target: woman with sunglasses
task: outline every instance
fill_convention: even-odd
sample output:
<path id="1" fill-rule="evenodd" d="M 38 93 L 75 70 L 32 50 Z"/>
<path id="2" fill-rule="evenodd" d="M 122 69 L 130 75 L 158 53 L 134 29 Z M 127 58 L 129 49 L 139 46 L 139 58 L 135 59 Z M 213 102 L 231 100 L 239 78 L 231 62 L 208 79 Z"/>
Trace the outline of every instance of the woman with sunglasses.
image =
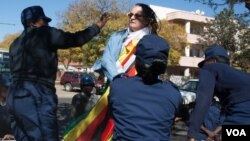
<path id="1" fill-rule="evenodd" d="M 97 111 L 100 111 L 99 107 L 105 107 L 101 109 L 106 109 L 105 106 L 108 107 L 107 100 L 108 102 L 109 91 L 108 87 L 110 82 L 115 78 L 124 76 L 123 73 L 127 73 L 130 76 L 135 76 L 136 72 L 135 65 L 134 66 L 135 58 L 135 54 L 134 56 L 136 46 L 140 39 L 144 36 L 150 34 L 157 34 L 158 25 L 155 12 L 146 4 L 138 3 L 132 8 L 128 14 L 128 28 L 124 29 L 124 30 L 113 33 L 108 40 L 107 45 L 106 45 L 102 59 L 97 61 L 93 67 L 93 70 L 103 73 L 108 79 L 108 83 L 106 83 L 106 86 L 100 99 L 90 112 L 93 115 L 98 115 Z M 98 121 L 101 123 L 94 126 L 91 126 L 86 127 L 87 131 L 91 127 L 92 131 L 94 130 L 98 133 L 101 131 L 97 129 L 105 129 L 100 136 L 95 136 L 93 135 L 96 139 L 101 140 L 110 140 L 112 137 L 114 125 L 109 107 L 108 110 L 101 111 L 103 115 L 107 114 L 103 121 Z M 81 122 L 83 127 L 89 123 L 88 119 L 92 119 L 91 114 L 90 114 Z"/>
<path id="2" fill-rule="evenodd" d="M 118 32 L 116 32 L 112 34 L 108 41 L 106 46 L 104 52 L 102 59 L 99 61 L 97 61 L 93 68 L 95 70 L 102 70 L 102 71 L 108 79 L 110 81 L 112 81 L 115 76 L 117 76 L 122 73 L 128 73 L 128 70 L 136 70 L 130 68 L 133 67 L 135 57 L 133 54 L 135 50 L 135 46 L 144 35 L 151 34 L 157 34 L 158 26 L 155 13 L 148 5 L 140 3 L 137 3 L 130 11 L 128 14 L 128 28 Z"/>

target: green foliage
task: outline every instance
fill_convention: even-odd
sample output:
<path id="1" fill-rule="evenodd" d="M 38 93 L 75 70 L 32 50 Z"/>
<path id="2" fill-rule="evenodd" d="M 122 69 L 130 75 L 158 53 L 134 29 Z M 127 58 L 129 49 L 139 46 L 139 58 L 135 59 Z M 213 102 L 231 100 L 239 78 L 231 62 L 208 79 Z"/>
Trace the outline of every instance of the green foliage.
<path id="1" fill-rule="evenodd" d="M 233 64 L 237 64 L 236 68 L 237 67 L 239 67 L 239 69 L 243 70 L 249 73 L 250 73 L 250 62 L 249 64 L 250 56 L 250 49 L 247 49 L 243 51 L 235 54 Z"/>
<path id="2" fill-rule="evenodd" d="M 107 41 L 110 35 L 113 33 L 123 29 L 126 27 L 127 27 L 127 17 L 121 11 L 119 12 L 116 11 L 116 15 L 115 13 L 111 13 L 111 19 L 101 31 L 101 32 L 98 37 L 93 40 L 83 47 L 84 53 L 83 59 L 83 63 L 89 66 L 94 64 L 94 63 L 97 59 L 101 58 L 104 49 Z"/>
<path id="3" fill-rule="evenodd" d="M 159 22 L 162 24 L 161 25 L 161 29 L 159 33 L 159 35 L 163 37 L 163 38 L 167 40 L 170 46 L 170 50 L 169 54 L 168 65 L 172 65 L 173 66 L 178 65 L 179 61 L 185 46 L 187 45 L 187 36 L 185 32 L 185 29 L 181 26 L 177 24 L 168 22 L 169 21 L 163 20 Z"/>
<path id="4" fill-rule="evenodd" d="M 9 34 L 5 36 L 3 41 L 1 42 L 0 43 L 0 48 L 7 48 L 8 49 L 13 41 L 21 34 L 19 33 L 15 33 L 13 34 Z"/>
<path id="5" fill-rule="evenodd" d="M 230 57 L 232 61 L 232 65 L 241 69 L 248 70 L 249 70 L 240 60 L 244 61 L 244 59 L 246 59 L 250 60 L 250 58 L 249 53 L 245 53 L 245 51 L 250 51 L 246 49 L 250 46 L 250 39 L 249 41 L 250 33 L 249 24 L 247 20 L 243 17 L 239 17 L 235 16 L 234 11 L 233 9 L 224 9 L 222 12 L 215 16 L 215 20 L 209 21 L 205 31 L 204 32 L 202 36 L 203 38 L 199 41 L 203 46 L 204 47 L 215 44 L 220 45 L 226 48 L 229 52 Z M 244 54 L 244 58 L 243 59 L 243 55 L 238 55 L 240 54 Z"/>
<path id="6" fill-rule="evenodd" d="M 248 0 L 219 0 L 221 1 L 215 0 L 187 0 L 190 1 L 199 2 L 205 4 L 206 4 L 215 9 L 216 9 L 220 6 L 230 5 L 228 6 L 232 8 L 235 4 L 244 3 L 245 3 L 245 7 L 250 11 L 250 1 Z"/>
<path id="7" fill-rule="evenodd" d="M 83 56 L 81 48 L 69 48 L 71 49 L 63 50 L 58 50 L 58 61 L 62 63 L 66 69 L 67 69 L 69 65 L 72 61 L 75 62 L 81 62 L 81 60 Z"/>
<path id="8" fill-rule="evenodd" d="M 86 27 L 92 24 L 99 19 L 101 13 L 108 11 L 111 15 L 111 18 L 102 30 L 100 34 L 82 47 L 80 47 L 81 51 L 71 51 L 73 50 L 77 50 L 77 48 L 72 49 L 68 50 L 59 51 L 59 59 L 66 67 L 70 62 L 75 60 L 83 63 L 83 65 L 91 66 L 97 59 L 101 57 L 106 43 L 106 41 L 111 34 L 124 28 L 127 22 L 127 18 L 124 13 L 121 9 L 129 9 L 124 6 L 119 6 L 117 0 L 95 0 L 91 1 L 87 0 L 77 0 L 69 6 L 67 10 L 61 16 L 62 20 L 60 24 L 61 28 L 65 30 L 65 31 L 74 32 L 81 30 Z M 75 53 L 79 55 L 73 55 L 72 53 Z M 81 56 L 81 59 L 77 58 Z"/>

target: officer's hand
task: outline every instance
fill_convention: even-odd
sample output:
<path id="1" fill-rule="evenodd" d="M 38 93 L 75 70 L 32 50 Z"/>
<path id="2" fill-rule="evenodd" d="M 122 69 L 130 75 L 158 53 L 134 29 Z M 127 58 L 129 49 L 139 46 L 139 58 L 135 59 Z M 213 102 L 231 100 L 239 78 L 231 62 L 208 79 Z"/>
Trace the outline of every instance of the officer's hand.
<path id="1" fill-rule="evenodd" d="M 6 134 L 5 136 L 4 134 L 3 140 L 11 140 L 15 139 L 13 135 L 11 134 Z"/>
<path id="2" fill-rule="evenodd" d="M 98 26 L 100 27 L 98 28 L 102 28 L 110 18 L 110 17 L 109 13 L 106 12 L 102 14 L 99 21 L 95 24 Z"/>

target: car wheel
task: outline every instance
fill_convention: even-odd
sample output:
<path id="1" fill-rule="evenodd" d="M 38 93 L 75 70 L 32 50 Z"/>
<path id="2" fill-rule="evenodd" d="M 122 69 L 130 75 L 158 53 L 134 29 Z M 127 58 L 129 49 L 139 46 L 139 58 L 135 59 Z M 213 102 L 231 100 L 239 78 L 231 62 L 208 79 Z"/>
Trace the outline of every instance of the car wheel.
<path id="1" fill-rule="evenodd" d="M 71 84 L 69 83 L 68 83 L 64 84 L 64 86 L 65 90 L 70 92 L 71 90 L 72 92 L 72 88 L 73 89 Z"/>

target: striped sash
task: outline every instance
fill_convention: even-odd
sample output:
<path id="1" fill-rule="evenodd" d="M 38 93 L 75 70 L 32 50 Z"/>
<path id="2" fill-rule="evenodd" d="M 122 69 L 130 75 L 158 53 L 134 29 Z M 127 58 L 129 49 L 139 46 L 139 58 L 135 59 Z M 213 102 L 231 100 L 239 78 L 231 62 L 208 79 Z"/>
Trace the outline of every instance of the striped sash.
<path id="1" fill-rule="evenodd" d="M 102 96 L 97 103 L 91 110 L 90 112 L 84 115 L 83 115 L 76 120 L 65 130 L 64 137 L 64 141 L 107 141 L 111 139 L 113 131 L 114 125 L 112 118 L 110 116 L 108 105 L 108 97 L 110 88 L 108 87 Z M 135 57 L 134 53 L 136 49 L 136 46 L 139 41 L 139 39 L 135 40 L 131 40 L 124 49 L 126 50 L 126 53 L 121 53 L 118 60 L 120 64 L 121 69 L 125 72 L 130 76 L 134 76 L 136 74 L 136 70 L 134 64 Z"/>

